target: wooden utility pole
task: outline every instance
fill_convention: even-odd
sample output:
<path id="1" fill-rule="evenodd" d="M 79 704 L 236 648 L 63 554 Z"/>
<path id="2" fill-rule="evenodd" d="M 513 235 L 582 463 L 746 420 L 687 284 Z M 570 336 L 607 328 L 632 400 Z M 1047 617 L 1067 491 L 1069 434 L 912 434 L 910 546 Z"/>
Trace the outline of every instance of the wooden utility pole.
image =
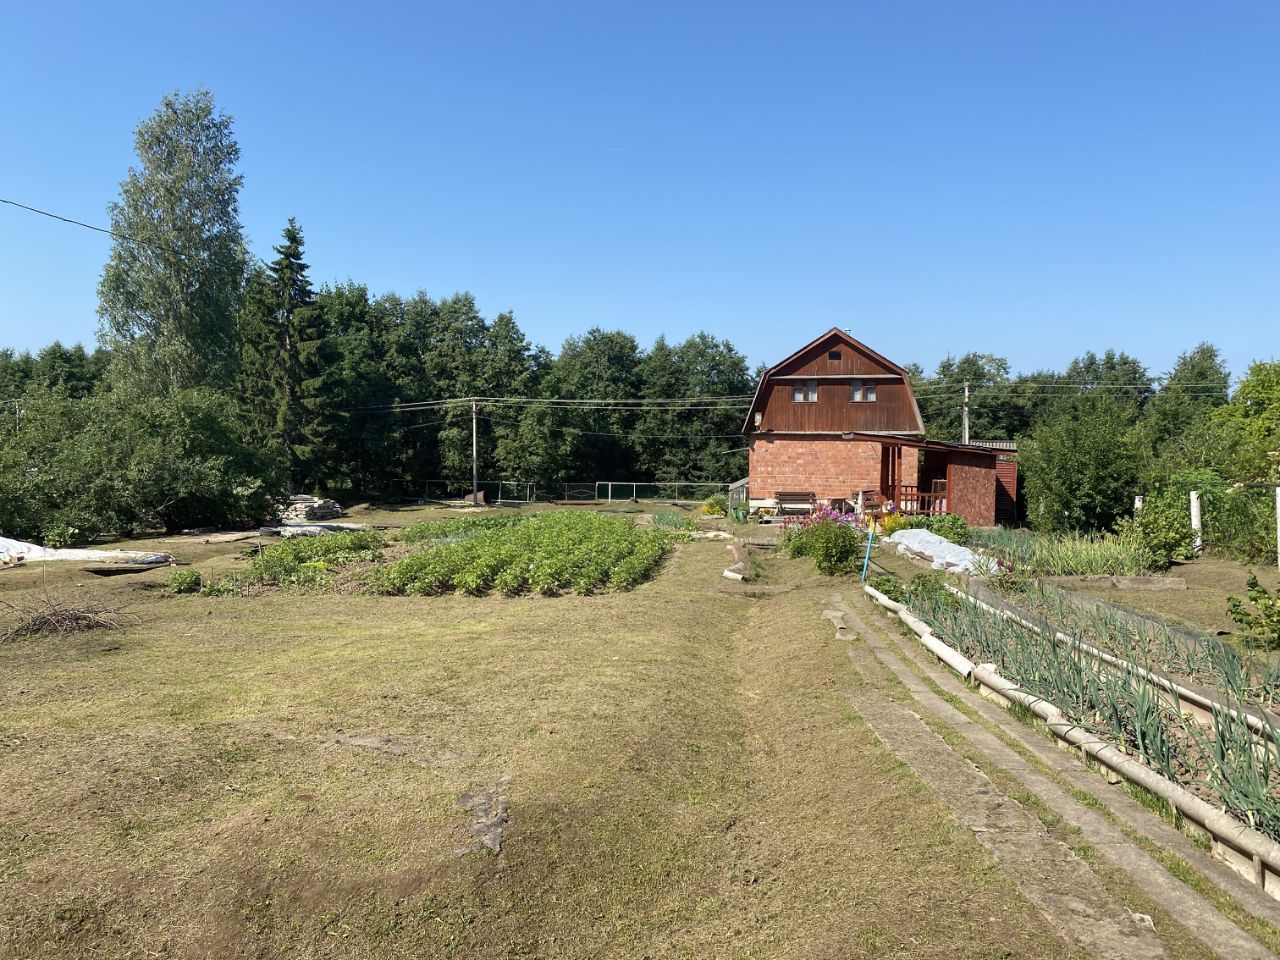
<path id="1" fill-rule="evenodd" d="M 476 398 L 471 398 L 472 418 L 472 499 L 473 505 L 478 505 L 478 406 Z"/>
<path id="2" fill-rule="evenodd" d="M 969 444 L 970 435 L 969 428 L 969 381 L 966 380 L 964 384 L 964 395 L 962 411 L 962 441 L 965 445 Z"/>

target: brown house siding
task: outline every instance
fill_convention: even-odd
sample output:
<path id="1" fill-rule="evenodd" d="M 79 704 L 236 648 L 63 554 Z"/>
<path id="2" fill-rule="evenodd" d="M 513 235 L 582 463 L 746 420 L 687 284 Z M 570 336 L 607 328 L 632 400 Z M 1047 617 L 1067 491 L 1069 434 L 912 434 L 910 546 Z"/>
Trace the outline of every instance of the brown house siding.
<path id="1" fill-rule="evenodd" d="M 762 388 L 760 398 L 761 423 L 755 430 L 782 432 L 910 432 L 918 429 L 909 388 L 902 382 L 876 380 L 877 400 L 870 402 L 852 402 L 851 381 L 818 381 L 816 402 L 796 402 L 791 399 L 794 381 L 771 379 Z"/>

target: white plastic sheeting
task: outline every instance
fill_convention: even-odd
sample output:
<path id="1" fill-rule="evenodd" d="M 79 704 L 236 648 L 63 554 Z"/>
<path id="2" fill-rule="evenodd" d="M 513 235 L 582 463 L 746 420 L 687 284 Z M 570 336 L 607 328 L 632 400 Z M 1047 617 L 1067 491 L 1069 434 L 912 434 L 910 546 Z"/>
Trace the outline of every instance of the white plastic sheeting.
<path id="1" fill-rule="evenodd" d="M 49 548 L 0 536 L 0 561 L 12 563 L 22 559 L 30 562 L 51 561 L 91 561 L 137 563 L 161 563 L 172 559 L 168 554 L 137 551 L 61 548 Z"/>
<path id="2" fill-rule="evenodd" d="M 960 546 L 938 535 L 923 529 L 906 529 L 895 532 L 884 541 L 896 545 L 899 553 L 909 552 L 929 560 L 934 569 L 969 572 L 986 569 L 987 561 L 966 547 Z"/>

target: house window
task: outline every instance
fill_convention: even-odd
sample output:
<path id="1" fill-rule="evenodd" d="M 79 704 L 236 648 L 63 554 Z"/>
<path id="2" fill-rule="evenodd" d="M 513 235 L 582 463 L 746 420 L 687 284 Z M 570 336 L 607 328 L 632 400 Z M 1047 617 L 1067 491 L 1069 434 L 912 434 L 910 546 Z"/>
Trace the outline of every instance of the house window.
<path id="1" fill-rule="evenodd" d="M 840 361 L 842 358 L 842 353 L 838 350 L 831 350 L 828 354 L 829 361 L 836 362 Z"/>
<path id="2" fill-rule="evenodd" d="M 796 382 L 792 388 L 792 402 L 816 402 L 818 398 L 817 395 L 817 380 L 807 380 L 802 382 Z"/>
<path id="3" fill-rule="evenodd" d="M 852 389 L 851 398 L 852 402 L 872 402 L 876 401 L 876 384 L 872 381 L 854 380 L 852 383 Z"/>

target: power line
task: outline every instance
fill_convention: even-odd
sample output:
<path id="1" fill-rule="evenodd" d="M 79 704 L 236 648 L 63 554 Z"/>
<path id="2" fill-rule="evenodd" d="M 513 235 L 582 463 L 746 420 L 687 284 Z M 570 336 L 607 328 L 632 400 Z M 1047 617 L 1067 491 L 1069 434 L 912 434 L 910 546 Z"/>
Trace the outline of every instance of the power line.
<path id="1" fill-rule="evenodd" d="M 674 434 L 638 434 L 630 432 L 614 432 L 592 431 L 571 427 L 561 427 L 545 424 L 535 424 L 542 429 L 591 436 L 601 436 L 620 437 L 636 439 L 673 439 L 696 440 L 729 439 L 741 438 L 741 433 L 722 435 Z M 526 421 L 495 417 L 488 415 L 480 415 L 479 419 L 494 422 L 518 425 L 529 425 Z"/>
<path id="2" fill-rule="evenodd" d="M 0 198 L 0 202 L 20 209 L 107 235 L 117 239 L 138 245 L 145 246 L 183 258 L 186 256 L 172 248 L 149 241 L 136 238 L 105 228 L 90 224 L 4 198 Z"/>

